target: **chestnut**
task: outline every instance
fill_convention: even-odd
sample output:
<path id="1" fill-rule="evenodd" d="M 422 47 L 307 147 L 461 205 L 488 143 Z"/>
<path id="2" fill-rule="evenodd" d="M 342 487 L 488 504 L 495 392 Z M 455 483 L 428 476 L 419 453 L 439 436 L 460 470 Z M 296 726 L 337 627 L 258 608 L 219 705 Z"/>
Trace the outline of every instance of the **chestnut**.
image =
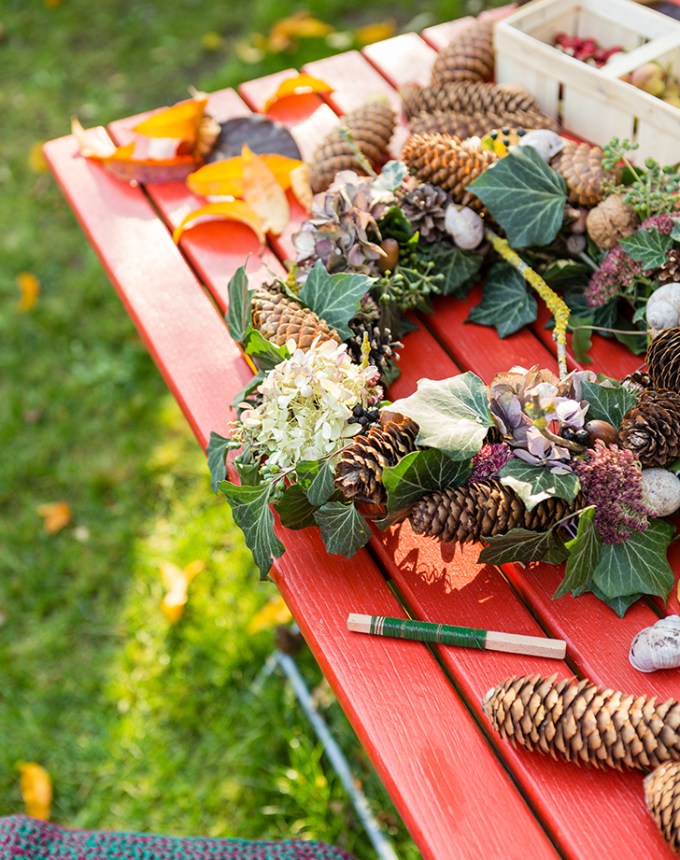
<path id="1" fill-rule="evenodd" d="M 388 271 L 393 272 L 398 262 L 400 249 L 397 240 L 393 238 L 386 238 L 380 245 L 381 249 L 385 252 L 385 256 L 381 256 L 378 260 L 378 268 L 382 274 Z"/>
<path id="2" fill-rule="evenodd" d="M 618 430 L 610 423 L 600 419 L 594 419 L 587 422 L 584 426 L 585 431 L 588 433 L 590 446 L 592 446 L 596 440 L 600 440 L 607 445 L 616 444 L 618 441 Z"/>

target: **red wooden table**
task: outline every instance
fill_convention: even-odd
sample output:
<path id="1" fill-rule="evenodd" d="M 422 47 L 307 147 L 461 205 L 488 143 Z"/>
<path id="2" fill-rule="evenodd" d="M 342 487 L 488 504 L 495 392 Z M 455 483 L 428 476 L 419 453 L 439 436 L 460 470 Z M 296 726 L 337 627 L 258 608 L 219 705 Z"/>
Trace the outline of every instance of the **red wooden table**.
<path id="1" fill-rule="evenodd" d="M 484 692 L 512 674 L 536 673 L 586 676 L 605 686 L 666 697 L 680 695 L 680 679 L 671 670 L 644 677 L 630 667 L 626 655 L 633 635 L 664 612 L 659 604 L 639 602 L 621 619 L 591 595 L 551 600 L 562 573 L 546 565 L 492 567 L 476 565 L 477 548 L 455 553 L 438 543 L 414 537 L 407 523 L 375 538 L 351 560 L 327 555 L 317 533 L 286 532 L 286 554 L 275 567 L 276 583 L 422 853 L 425 858 L 530 858 L 671 857 L 644 808 L 641 774 L 583 770 L 513 748 L 495 736 L 480 708 Z M 200 202 L 179 182 L 137 188 L 115 180 L 95 164 L 77 156 L 77 142 L 70 136 L 49 142 L 45 149 L 51 169 L 203 448 L 212 430 L 226 434 L 231 398 L 252 375 L 223 322 L 229 279 L 248 254 L 251 283 L 263 280 L 293 254 L 291 237 L 304 213 L 293 201 L 291 226 L 263 252 L 248 228 L 225 222 L 205 223 L 186 233 L 177 249 L 170 231 Z M 312 94 L 274 107 L 269 116 L 288 125 L 306 157 L 340 115 L 380 92 L 399 110 L 398 85 L 413 77 L 426 84 L 434 57 L 462 21 L 455 21 L 310 64 L 305 70 L 335 87 L 327 100 Z M 541 322 L 501 341 L 491 329 L 462 323 L 479 296 L 477 290 L 466 301 L 440 300 L 417 332 L 407 335 L 401 361 L 402 375 L 389 391 L 392 399 L 412 393 L 419 377 L 441 378 L 470 369 L 486 380 L 515 364 L 555 367 L 551 338 Z M 361 636 L 345 630 L 349 612 L 402 616 L 565 639 L 569 645 L 565 662 L 444 647 L 431 650 L 423 644 Z M 259 110 L 288 71 L 210 95 L 209 111 L 220 121 Z M 598 371 L 620 377 L 640 362 L 617 344 L 597 338 L 592 352 Z M 108 133 L 118 142 L 138 117 L 111 123 Z M 677 544 L 671 563 L 680 572 Z M 666 611 L 678 612 L 677 599 Z"/>

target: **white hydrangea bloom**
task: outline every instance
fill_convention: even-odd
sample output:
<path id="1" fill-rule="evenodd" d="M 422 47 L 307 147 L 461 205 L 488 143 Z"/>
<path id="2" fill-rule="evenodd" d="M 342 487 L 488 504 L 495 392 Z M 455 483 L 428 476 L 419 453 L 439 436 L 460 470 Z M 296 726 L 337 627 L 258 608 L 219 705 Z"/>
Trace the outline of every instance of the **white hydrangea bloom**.
<path id="1" fill-rule="evenodd" d="M 264 399 L 259 406 L 245 409 L 241 415 L 241 423 L 254 448 L 266 456 L 268 464 L 284 469 L 293 466 L 301 460 L 315 460 L 338 451 L 347 440 L 361 429 L 361 425 L 348 423 L 353 408 L 358 404 L 365 407 L 376 402 L 382 394 L 377 384 L 378 370 L 373 366 L 361 367 L 353 363 L 346 351 L 346 345 L 328 341 L 314 345 L 307 351 L 297 349 L 292 339 L 287 345 L 291 355 L 268 372 L 259 389 Z"/>

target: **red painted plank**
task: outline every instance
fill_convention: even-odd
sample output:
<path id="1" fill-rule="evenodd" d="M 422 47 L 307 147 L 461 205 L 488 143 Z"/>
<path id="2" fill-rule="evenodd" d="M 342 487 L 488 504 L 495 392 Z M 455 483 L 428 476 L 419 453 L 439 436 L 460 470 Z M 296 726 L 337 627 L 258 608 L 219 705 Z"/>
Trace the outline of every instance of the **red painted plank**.
<path id="1" fill-rule="evenodd" d="M 448 45 L 450 41 L 462 31 L 475 21 L 475 17 L 467 16 L 443 23 L 424 29 L 421 34 L 422 38 L 437 51 L 440 51 Z"/>
<path id="2" fill-rule="evenodd" d="M 430 84 L 431 69 L 438 53 L 416 34 L 404 34 L 366 46 L 361 52 L 395 87 L 405 82 L 403 78 L 396 81 L 391 79 L 391 69 L 402 71 L 409 70 L 407 80 L 425 86 Z"/>

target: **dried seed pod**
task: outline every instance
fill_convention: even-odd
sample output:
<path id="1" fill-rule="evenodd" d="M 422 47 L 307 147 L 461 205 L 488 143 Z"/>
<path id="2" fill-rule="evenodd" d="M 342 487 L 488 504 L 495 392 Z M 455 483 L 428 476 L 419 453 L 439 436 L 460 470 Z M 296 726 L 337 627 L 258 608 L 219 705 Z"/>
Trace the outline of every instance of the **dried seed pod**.
<path id="1" fill-rule="evenodd" d="M 617 244 L 619 240 L 632 234 L 639 225 L 639 219 L 633 207 L 624 201 L 619 194 L 610 194 L 589 211 L 586 220 L 586 228 L 589 235 L 600 248 L 607 250 Z"/>
<path id="2" fill-rule="evenodd" d="M 671 615 L 661 619 L 654 624 L 638 632 L 632 641 L 629 653 L 629 659 L 632 666 L 639 671 L 647 673 L 663 669 L 670 669 L 680 667 L 680 615 Z"/>
<path id="3" fill-rule="evenodd" d="M 680 762 L 668 762 L 656 768 L 644 779 L 645 798 L 648 809 L 665 840 L 675 853 L 680 853 Z"/>

